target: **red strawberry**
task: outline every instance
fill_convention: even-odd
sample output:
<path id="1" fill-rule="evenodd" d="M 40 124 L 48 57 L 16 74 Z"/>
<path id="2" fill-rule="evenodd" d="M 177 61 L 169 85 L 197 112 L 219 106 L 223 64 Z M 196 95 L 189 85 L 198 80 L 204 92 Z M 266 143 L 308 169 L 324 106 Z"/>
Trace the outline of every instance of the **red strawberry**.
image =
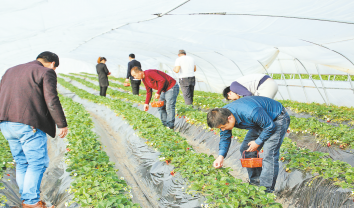
<path id="1" fill-rule="evenodd" d="M 71 151 L 69 148 L 66 148 L 66 149 L 68 152 Z"/>
<path id="2" fill-rule="evenodd" d="M 290 130 L 287 130 L 287 133 L 290 133 Z"/>
<path id="3" fill-rule="evenodd" d="M 10 176 L 10 174 L 7 174 L 7 176 Z"/>
<path id="4" fill-rule="evenodd" d="M 263 149 L 259 152 L 262 153 L 264 152 Z"/>
<path id="5" fill-rule="evenodd" d="M 281 157 L 281 161 L 284 161 L 286 159 L 283 157 Z"/>
<path id="6" fill-rule="evenodd" d="M 185 116 L 182 117 L 185 118 Z"/>
<path id="7" fill-rule="evenodd" d="M 234 138 L 234 136 L 233 136 L 230 138 Z"/>
<path id="8" fill-rule="evenodd" d="M 229 185 L 229 183 L 225 183 L 225 185 Z"/>
<path id="9" fill-rule="evenodd" d="M 169 173 L 173 176 L 176 174 L 174 173 L 176 172 L 172 171 Z"/>
<path id="10" fill-rule="evenodd" d="M 327 145 L 329 148 L 331 146 L 330 142 L 328 142 Z"/>
<path id="11" fill-rule="evenodd" d="M 210 130 L 213 131 L 213 129 Z"/>
<path id="12" fill-rule="evenodd" d="M 165 161 L 167 165 L 169 164 L 170 160 L 167 160 Z"/>
<path id="13" fill-rule="evenodd" d="M 343 149 L 343 145 L 340 145 L 340 148 Z"/>

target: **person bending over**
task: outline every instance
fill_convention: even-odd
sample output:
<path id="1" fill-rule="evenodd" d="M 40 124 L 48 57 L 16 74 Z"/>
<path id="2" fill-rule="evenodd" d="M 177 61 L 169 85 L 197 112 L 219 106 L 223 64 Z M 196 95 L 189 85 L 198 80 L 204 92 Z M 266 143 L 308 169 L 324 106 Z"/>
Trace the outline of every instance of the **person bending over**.
<path id="1" fill-rule="evenodd" d="M 144 107 L 145 112 L 149 109 L 149 105 L 152 95 L 152 89 L 157 90 L 154 97 L 155 99 L 159 99 L 164 102 L 164 106 L 157 108 L 160 114 L 160 118 L 164 126 L 174 130 L 175 114 L 175 108 L 177 97 L 179 93 L 179 87 L 175 79 L 163 72 L 158 70 L 152 69 L 142 71 L 140 67 L 132 67 L 131 74 L 135 79 L 142 80 L 145 86 L 147 92 Z"/>
<path id="2" fill-rule="evenodd" d="M 279 169 L 279 150 L 290 123 L 290 117 L 281 103 L 270 98 L 258 96 L 249 96 L 235 101 L 221 108 L 216 108 L 209 111 L 207 115 L 207 123 L 210 128 L 218 128 L 221 130 L 220 134 L 219 155 L 212 165 L 217 169 L 223 166 L 224 159 L 226 156 L 230 146 L 233 127 L 249 130 L 244 139 L 241 145 L 240 150 L 241 155 L 245 151 L 245 158 L 253 158 L 257 157 L 257 151 L 264 150 L 263 157 L 263 166 L 258 168 L 247 168 L 249 179 L 251 184 L 266 187 L 266 192 L 273 193 Z"/>
<path id="3" fill-rule="evenodd" d="M 59 65 L 59 58 L 56 54 L 46 51 L 38 55 L 35 61 L 15 66 L 7 70 L 3 76 L 0 85 L 0 128 L 3 135 L 8 140 L 12 155 L 16 163 L 16 181 L 18 185 L 23 208 L 43 208 L 47 206 L 40 198 L 40 187 L 43 175 L 49 165 L 49 160 L 47 146 L 47 134 L 54 138 L 56 134 L 56 126 L 60 129 L 59 137 L 62 138 L 66 136 L 68 131 L 66 119 L 57 92 L 57 77 L 55 70 Z"/>
<path id="4" fill-rule="evenodd" d="M 108 69 L 105 63 L 107 61 L 105 57 L 99 57 L 97 62 L 99 63 L 96 65 L 96 69 L 98 76 L 100 88 L 100 96 L 106 96 L 106 92 L 109 85 L 108 77 L 107 76 L 111 74 Z"/>
<path id="5" fill-rule="evenodd" d="M 226 87 L 223 91 L 223 96 L 228 100 L 236 100 L 240 98 L 242 95 L 243 97 L 250 96 L 260 96 L 267 97 L 273 99 L 275 99 L 274 98 L 278 91 L 278 86 L 276 82 L 269 76 L 264 74 L 251 74 L 239 78 L 232 82 L 230 86 Z"/>

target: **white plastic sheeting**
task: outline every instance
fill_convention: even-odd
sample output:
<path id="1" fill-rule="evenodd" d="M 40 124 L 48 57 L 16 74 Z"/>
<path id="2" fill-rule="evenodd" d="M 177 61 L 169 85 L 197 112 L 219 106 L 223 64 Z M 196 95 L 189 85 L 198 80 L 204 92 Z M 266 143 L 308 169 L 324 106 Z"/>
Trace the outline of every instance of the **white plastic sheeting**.
<path id="1" fill-rule="evenodd" d="M 95 66 L 98 56 L 106 56 L 108 68 L 116 75 L 124 76 L 129 53 L 134 53 L 144 69 L 154 68 L 169 72 L 174 77 L 179 77 L 171 71 L 179 49 L 185 49 L 187 54 L 195 58 L 197 69 L 196 76 L 198 80 L 197 89 L 219 92 L 239 76 L 252 73 L 266 73 L 265 68 L 269 73 L 354 74 L 354 12 L 354 2 L 347 0 L 288 1 L 278 0 L 265 1 L 261 0 L 223 0 L 219 1 L 205 0 L 150 0 L 133 0 L 129 1 L 115 0 L 94 1 L 90 0 L 13 0 L 1 2 L 0 13 L 0 73 L 12 66 L 32 60 L 41 52 L 47 50 L 57 53 L 60 57 L 61 64 L 57 72 L 95 72 Z M 325 87 L 339 89 L 327 89 L 325 94 L 320 81 L 310 81 L 292 80 L 286 85 L 283 80 L 276 81 L 287 86 L 281 86 L 277 98 L 291 99 L 307 102 L 327 102 L 339 105 L 354 105 L 354 95 L 349 82 L 324 82 Z M 311 86 L 316 88 L 289 86 L 290 85 Z"/>

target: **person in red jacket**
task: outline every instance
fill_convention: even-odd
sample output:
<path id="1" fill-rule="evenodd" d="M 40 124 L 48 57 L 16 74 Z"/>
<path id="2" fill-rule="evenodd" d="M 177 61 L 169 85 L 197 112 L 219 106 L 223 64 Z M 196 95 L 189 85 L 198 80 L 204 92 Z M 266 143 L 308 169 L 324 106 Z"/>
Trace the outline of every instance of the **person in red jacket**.
<path id="1" fill-rule="evenodd" d="M 135 79 L 142 80 L 146 88 L 147 93 L 145 102 L 144 107 L 145 112 L 149 109 L 149 105 L 152 95 L 152 89 L 157 90 L 154 97 L 156 99 L 160 99 L 160 101 L 164 101 L 164 106 L 158 108 L 160 114 L 160 118 L 164 126 L 174 130 L 175 114 L 175 108 L 177 97 L 179 93 L 179 86 L 174 78 L 159 70 L 151 69 L 143 71 L 140 67 L 137 66 L 132 68 L 131 74 Z"/>

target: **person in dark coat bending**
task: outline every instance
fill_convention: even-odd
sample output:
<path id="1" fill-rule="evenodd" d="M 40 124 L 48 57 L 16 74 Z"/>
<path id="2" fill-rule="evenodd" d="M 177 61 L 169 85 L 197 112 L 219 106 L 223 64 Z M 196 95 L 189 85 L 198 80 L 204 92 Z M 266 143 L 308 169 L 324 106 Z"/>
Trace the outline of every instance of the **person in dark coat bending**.
<path id="1" fill-rule="evenodd" d="M 96 70 L 98 75 L 100 90 L 100 96 L 106 96 L 106 92 L 109 85 L 108 77 L 107 76 L 111 74 L 108 69 L 105 63 L 107 61 L 105 57 L 99 57 L 97 61 L 98 63 L 96 66 Z"/>

